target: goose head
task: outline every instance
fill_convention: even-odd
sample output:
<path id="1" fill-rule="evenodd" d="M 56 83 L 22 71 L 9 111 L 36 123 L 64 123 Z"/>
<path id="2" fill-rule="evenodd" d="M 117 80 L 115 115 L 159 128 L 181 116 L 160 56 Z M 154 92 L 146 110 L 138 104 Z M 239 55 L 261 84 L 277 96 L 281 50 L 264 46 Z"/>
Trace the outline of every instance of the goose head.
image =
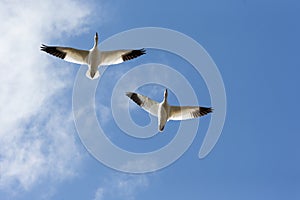
<path id="1" fill-rule="evenodd" d="M 96 31 L 94 38 L 94 46 L 97 46 L 98 44 L 98 33 Z"/>
<path id="2" fill-rule="evenodd" d="M 164 95 L 164 101 L 167 101 L 168 94 L 168 90 L 166 89 L 165 88 Z"/>

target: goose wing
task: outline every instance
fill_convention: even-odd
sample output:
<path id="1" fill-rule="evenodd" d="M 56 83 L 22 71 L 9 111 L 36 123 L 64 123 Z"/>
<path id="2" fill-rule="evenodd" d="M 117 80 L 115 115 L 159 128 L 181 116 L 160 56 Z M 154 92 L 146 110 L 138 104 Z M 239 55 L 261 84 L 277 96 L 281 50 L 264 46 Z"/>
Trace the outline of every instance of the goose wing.
<path id="1" fill-rule="evenodd" d="M 101 51 L 101 61 L 100 65 L 110 65 L 122 63 L 122 62 L 136 58 L 146 53 L 145 49 L 141 49 L 137 50 L 124 50 L 106 51 Z"/>
<path id="2" fill-rule="evenodd" d="M 212 112 L 213 109 L 209 107 L 190 106 L 170 106 L 170 113 L 169 120 L 185 120 L 200 117 Z"/>
<path id="3" fill-rule="evenodd" d="M 76 49 L 74 48 L 68 47 L 50 46 L 49 46 L 42 44 L 41 49 L 41 50 L 46 52 L 52 55 L 70 62 L 78 64 L 87 64 L 87 59 L 89 52 L 90 51 Z"/>
<path id="4" fill-rule="evenodd" d="M 127 92 L 126 95 L 138 105 L 144 109 L 144 110 L 148 112 L 152 115 L 154 116 L 158 116 L 158 109 L 159 103 L 143 95 L 135 93 L 129 92 Z"/>

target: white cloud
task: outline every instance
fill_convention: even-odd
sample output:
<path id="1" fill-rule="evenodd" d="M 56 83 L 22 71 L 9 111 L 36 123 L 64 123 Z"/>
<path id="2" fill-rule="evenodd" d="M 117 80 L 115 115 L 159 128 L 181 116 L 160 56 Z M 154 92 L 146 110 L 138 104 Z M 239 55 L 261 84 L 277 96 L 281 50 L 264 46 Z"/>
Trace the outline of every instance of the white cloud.
<path id="1" fill-rule="evenodd" d="M 107 106 L 100 103 L 101 104 L 98 104 L 96 108 L 97 108 L 97 112 L 99 117 L 99 120 L 102 125 L 106 125 L 112 118 L 111 111 L 110 107 Z"/>
<path id="2" fill-rule="evenodd" d="M 94 200 L 103 200 L 104 198 L 104 189 L 100 187 L 101 188 L 98 188 L 95 194 L 95 196 Z"/>
<path id="3" fill-rule="evenodd" d="M 94 200 L 101 200 L 111 198 L 115 198 L 127 200 L 135 200 L 138 193 L 149 186 L 149 181 L 146 175 L 138 175 L 120 174 L 118 175 L 116 174 L 106 181 L 96 190 Z"/>
<path id="4" fill-rule="evenodd" d="M 40 1 L 0 1 L 1 35 L 0 40 L 1 46 L 0 53 L 1 57 L 0 64 L 0 128 L 0 189 L 10 191 L 16 188 L 29 191 L 34 185 L 44 180 L 51 181 L 60 181 L 73 176 L 75 172 L 74 168 L 78 165 L 81 155 L 76 143 L 74 126 L 71 116 L 71 96 L 64 93 L 71 94 L 72 80 L 70 65 L 60 62 L 56 64 L 50 63 L 56 60 L 41 52 L 38 48 L 42 42 L 50 42 L 55 39 L 59 39 L 64 35 L 72 34 L 77 35 L 85 31 L 88 18 L 92 12 L 92 8 L 87 3 L 81 4 L 77 1 L 66 0 Z"/>

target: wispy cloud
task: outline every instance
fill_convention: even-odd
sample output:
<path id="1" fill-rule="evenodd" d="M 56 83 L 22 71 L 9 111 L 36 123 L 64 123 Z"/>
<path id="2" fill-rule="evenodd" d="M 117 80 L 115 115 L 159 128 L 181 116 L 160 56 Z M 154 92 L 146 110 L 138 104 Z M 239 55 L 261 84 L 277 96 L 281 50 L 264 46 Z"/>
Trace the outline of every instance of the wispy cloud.
<path id="1" fill-rule="evenodd" d="M 98 104 L 96 108 L 97 108 L 96 110 L 99 117 L 99 119 L 102 125 L 107 125 L 107 124 L 112 118 L 111 111 L 110 107 L 107 106 L 102 104 Z"/>
<path id="2" fill-rule="evenodd" d="M 100 187 L 96 190 L 96 191 L 95 195 L 94 200 L 103 200 L 104 198 L 104 192 L 105 192 L 104 188 Z"/>
<path id="3" fill-rule="evenodd" d="M 2 20 L 0 29 L 1 35 L 0 39 L 1 47 L 0 52 L 1 56 L 0 65 L 0 102 L 1 106 L 0 113 L 0 189 L 14 192 L 16 187 L 25 190 L 29 190 L 35 185 L 43 180 L 51 181 L 61 181 L 76 174 L 74 168 L 78 165 L 81 155 L 76 143 L 74 126 L 71 117 L 71 95 L 65 96 L 71 92 L 72 80 L 70 68 L 61 66 L 69 66 L 61 62 L 59 67 L 51 63 L 52 59 L 39 51 L 39 47 L 42 41 L 51 41 L 69 33 L 76 34 L 85 31 L 88 18 L 92 8 L 86 4 L 81 4 L 77 1 L 61 1 L 57 0 L 49 1 L 30 1 L 0 1 L 0 16 Z"/>
<path id="4" fill-rule="evenodd" d="M 102 200 L 111 198 L 115 198 L 127 200 L 135 200 L 138 193 L 142 190 L 148 187 L 149 187 L 149 181 L 146 175 L 141 175 L 115 174 L 108 180 L 104 181 L 104 183 L 99 187 L 97 189 L 95 193 L 94 198 L 93 200 Z"/>

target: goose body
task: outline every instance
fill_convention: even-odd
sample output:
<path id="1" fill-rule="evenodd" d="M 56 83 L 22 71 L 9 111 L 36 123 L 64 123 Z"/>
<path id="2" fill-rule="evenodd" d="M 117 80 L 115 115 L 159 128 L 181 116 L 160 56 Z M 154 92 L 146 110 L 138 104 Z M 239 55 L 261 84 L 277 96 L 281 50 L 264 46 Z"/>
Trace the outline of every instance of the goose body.
<path id="1" fill-rule="evenodd" d="M 128 60 L 130 60 L 145 54 L 145 49 L 133 50 L 125 50 L 103 51 L 98 50 L 98 33 L 96 33 L 94 39 L 94 45 L 92 49 L 88 50 L 82 50 L 69 47 L 53 46 L 49 46 L 42 44 L 41 46 L 41 50 L 46 52 L 52 55 L 65 60 L 66 61 L 78 64 L 84 65 L 88 65 L 88 69 L 86 73 L 86 76 L 91 79 L 97 79 L 100 75 L 98 69 L 99 66 L 104 66 L 118 64 Z"/>
<path id="2" fill-rule="evenodd" d="M 148 112 L 152 115 L 158 117 L 158 129 L 159 131 L 163 131 L 166 123 L 170 120 L 185 120 L 200 117 L 212 112 L 213 109 L 211 107 L 189 106 L 172 106 L 168 104 L 167 99 L 168 93 L 167 88 L 164 93 L 164 98 L 162 102 L 160 103 L 153 100 L 146 96 L 140 94 L 129 92 L 125 94 L 138 105 Z"/>

